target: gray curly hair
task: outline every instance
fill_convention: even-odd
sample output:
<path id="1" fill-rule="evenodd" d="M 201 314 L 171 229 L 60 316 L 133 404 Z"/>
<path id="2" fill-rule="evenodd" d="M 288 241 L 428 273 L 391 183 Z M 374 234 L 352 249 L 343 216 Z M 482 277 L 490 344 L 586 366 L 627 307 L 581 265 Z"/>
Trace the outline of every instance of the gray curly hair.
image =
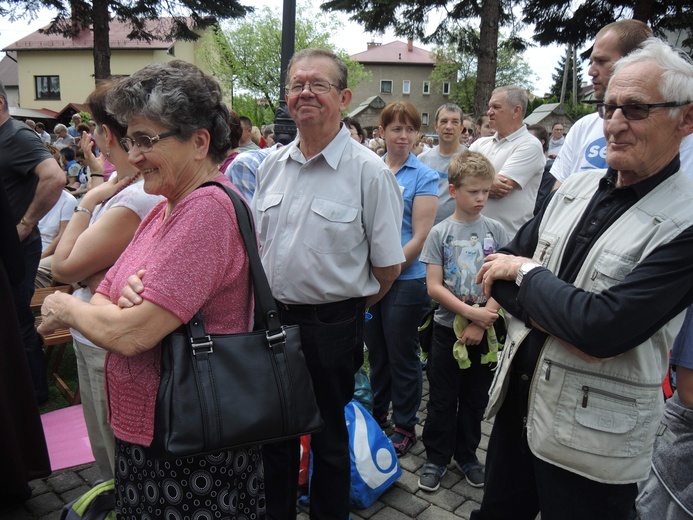
<path id="1" fill-rule="evenodd" d="M 229 110 L 222 100 L 222 94 L 218 82 L 194 65 L 180 60 L 174 60 L 166 63 L 153 63 L 140 70 L 118 83 L 108 96 L 107 109 L 122 124 L 127 125 L 129 121 L 135 117 L 140 117 L 157 122 L 170 129 L 176 129 L 180 132 L 176 137 L 183 141 L 189 139 L 196 130 L 202 128 L 206 129 L 210 135 L 209 157 L 217 163 L 222 163 L 231 145 L 229 121 Z"/>

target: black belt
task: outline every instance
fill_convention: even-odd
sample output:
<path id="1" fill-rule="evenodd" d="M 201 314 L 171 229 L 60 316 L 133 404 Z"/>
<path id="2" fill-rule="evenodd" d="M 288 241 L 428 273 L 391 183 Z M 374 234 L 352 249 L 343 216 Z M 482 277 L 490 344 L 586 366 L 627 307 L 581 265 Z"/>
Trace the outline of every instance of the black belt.
<path id="1" fill-rule="evenodd" d="M 351 298 L 342 301 L 311 305 L 312 304 L 286 304 L 275 299 L 276 304 L 278 309 L 289 312 L 304 313 L 312 313 L 313 311 L 329 309 L 332 310 L 347 309 L 351 309 L 364 302 L 366 298 Z"/>

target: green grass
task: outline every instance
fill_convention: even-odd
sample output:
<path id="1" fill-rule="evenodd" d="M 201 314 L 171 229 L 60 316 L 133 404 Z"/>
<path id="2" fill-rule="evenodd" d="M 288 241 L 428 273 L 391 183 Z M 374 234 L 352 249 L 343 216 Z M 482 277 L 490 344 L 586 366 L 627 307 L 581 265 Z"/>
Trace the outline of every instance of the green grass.
<path id="1" fill-rule="evenodd" d="M 68 407 L 69 403 L 56 386 L 52 376 L 54 362 L 58 347 L 54 347 L 51 357 L 46 359 L 48 368 L 47 373 L 49 388 L 49 400 L 40 406 L 39 410 L 41 414 Z M 61 377 L 72 391 L 76 390 L 78 386 L 78 380 L 76 360 L 72 342 L 66 348 L 58 372 Z"/>

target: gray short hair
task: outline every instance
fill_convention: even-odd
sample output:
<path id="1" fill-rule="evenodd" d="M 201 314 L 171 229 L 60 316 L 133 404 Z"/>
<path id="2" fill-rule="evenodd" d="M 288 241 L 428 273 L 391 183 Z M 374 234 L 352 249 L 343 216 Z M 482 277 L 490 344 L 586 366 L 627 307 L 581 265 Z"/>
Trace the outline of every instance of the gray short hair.
<path id="1" fill-rule="evenodd" d="M 274 129 L 275 125 L 273 124 L 269 124 L 264 127 L 264 128 L 262 132 L 264 138 L 266 139 L 274 134 Z"/>
<path id="2" fill-rule="evenodd" d="M 526 90 L 518 86 L 512 85 L 499 87 L 493 90 L 492 95 L 500 93 L 505 93 L 506 97 L 506 103 L 512 107 L 521 106 L 522 114 L 523 119 L 526 113 L 528 102 L 528 96 Z"/>
<path id="3" fill-rule="evenodd" d="M 219 163 L 223 162 L 231 145 L 229 121 L 229 111 L 222 99 L 221 89 L 217 81 L 194 65 L 180 60 L 175 60 L 165 63 L 152 63 L 117 84 L 109 94 L 107 100 L 107 110 L 124 125 L 134 118 L 140 117 L 157 122 L 166 127 L 180 131 L 177 139 L 188 140 L 197 129 L 205 129 L 210 133 L 209 157 L 214 161 Z"/>
<path id="4" fill-rule="evenodd" d="M 57 134 L 63 131 L 67 131 L 67 129 L 66 125 L 62 124 L 58 123 L 60 124 L 55 125 L 53 132 Z"/>
<path id="5" fill-rule="evenodd" d="M 654 37 L 646 40 L 640 48 L 616 62 L 612 76 L 624 68 L 634 64 L 650 62 L 655 63 L 663 70 L 658 81 L 658 89 L 664 101 L 693 102 L 693 63 L 687 55 L 679 52 L 666 43 Z M 672 118 L 677 116 L 681 111 L 683 107 L 673 107 L 669 112 Z"/>
<path id="6" fill-rule="evenodd" d="M 347 88 L 348 74 L 346 65 L 342 59 L 334 53 L 326 49 L 316 48 L 309 48 L 296 52 L 290 60 L 287 67 L 287 83 L 289 80 L 291 70 L 295 63 L 307 59 L 327 59 L 333 62 L 337 73 L 336 77 L 334 79 L 336 85 L 341 89 Z"/>
<path id="7" fill-rule="evenodd" d="M 445 103 L 438 108 L 435 114 L 434 121 L 436 125 L 438 122 L 439 116 L 442 111 L 449 111 L 459 113 L 461 122 L 464 116 L 463 111 L 457 104 L 453 103 Z"/>

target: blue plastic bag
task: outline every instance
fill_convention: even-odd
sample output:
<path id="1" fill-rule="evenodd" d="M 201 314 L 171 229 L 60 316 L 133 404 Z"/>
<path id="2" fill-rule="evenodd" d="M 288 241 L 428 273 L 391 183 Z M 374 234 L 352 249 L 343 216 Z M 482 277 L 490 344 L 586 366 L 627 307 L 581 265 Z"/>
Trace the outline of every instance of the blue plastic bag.
<path id="1" fill-rule="evenodd" d="M 345 415 L 349 436 L 351 464 L 351 482 L 350 501 L 352 507 L 361 509 L 369 507 L 398 479 L 402 472 L 394 449 L 390 441 L 372 416 L 357 401 L 353 400 L 345 408 Z"/>

